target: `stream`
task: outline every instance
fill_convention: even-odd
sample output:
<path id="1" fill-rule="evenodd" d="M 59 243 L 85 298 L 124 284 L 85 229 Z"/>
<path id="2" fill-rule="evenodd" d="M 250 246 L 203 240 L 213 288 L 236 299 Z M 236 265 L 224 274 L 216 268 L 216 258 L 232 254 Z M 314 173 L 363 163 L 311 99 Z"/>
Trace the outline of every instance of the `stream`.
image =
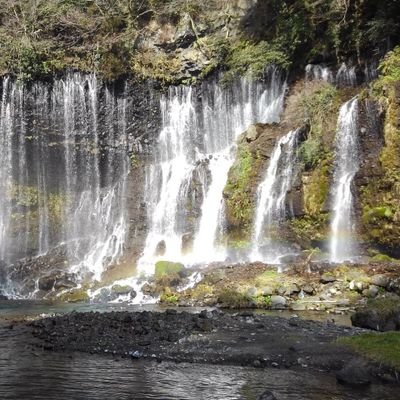
<path id="1" fill-rule="evenodd" d="M 153 399 L 213 399 L 226 400 L 235 399 L 254 400 L 265 390 L 271 390 L 279 400 L 353 400 L 398 399 L 398 387 L 373 385 L 363 390 L 352 389 L 337 384 L 334 376 L 309 370 L 259 369 L 244 367 L 162 362 L 125 359 L 79 353 L 61 353 L 37 350 L 28 345 L 26 333 L 22 330 L 10 329 L 10 320 L 24 317 L 32 317 L 45 313 L 65 313 L 73 310 L 80 311 L 96 310 L 105 312 L 118 309 L 127 309 L 138 310 L 137 306 L 127 307 L 123 305 L 79 305 L 73 304 L 53 305 L 40 302 L 0 302 L 0 399 L 5 400 L 58 399 L 56 400 L 109 399 L 127 400 L 132 399 L 144 400 Z"/>

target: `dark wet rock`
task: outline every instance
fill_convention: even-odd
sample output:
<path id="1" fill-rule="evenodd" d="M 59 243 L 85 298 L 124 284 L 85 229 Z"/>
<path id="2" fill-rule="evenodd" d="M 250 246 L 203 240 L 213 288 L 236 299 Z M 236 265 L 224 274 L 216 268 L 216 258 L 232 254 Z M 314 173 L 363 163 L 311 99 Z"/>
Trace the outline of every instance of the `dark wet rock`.
<path id="1" fill-rule="evenodd" d="M 257 400 L 277 400 L 273 393 L 268 390 L 267 390 L 262 393 L 262 394 L 257 397 Z"/>
<path id="2" fill-rule="evenodd" d="M 8 297 L 5 295 L 0 293 L 0 301 L 4 301 L 8 300 Z"/>
<path id="3" fill-rule="evenodd" d="M 337 381 L 341 384 L 345 385 L 358 386 L 362 386 L 367 385 L 371 383 L 371 376 L 370 371 L 368 365 L 358 360 L 354 360 L 356 361 L 352 361 L 340 370 L 336 375 Z"/>
<path id="4" fill-rule="evenodd" d="M 356 311 L 351 317 L 352 324 L 355 326 L 384 332 L 396 330 L 400 330 L 400 308 L 385 309 L 378 307 L 369 307 L 358 309 Z"/>
<path id="5" fill-rule="evenodd" d="M 390 281 L 388 284 L 387 289 L 397 294 L 398 295 L 400 295 L 400 278 L 396 278 L 391 280 Z"/>
<path id="6" fill-rule="evenodd" d="M 54 289 L 59 290 L 67 289 L 71 289 L 77 287 L 77 284 L 73 281 L 67 278 L 61 278 L 56 280 L 54 285 Z"/>
<path id="7" fill-rule="evenodd" d="M 49 275 L 51 276 L 45 276 L 40 278 L 38 282 L 38 286 L 40 290 L 49 291 L 53 289 L 56 279 L 57 278 L 53 275 Z"/>

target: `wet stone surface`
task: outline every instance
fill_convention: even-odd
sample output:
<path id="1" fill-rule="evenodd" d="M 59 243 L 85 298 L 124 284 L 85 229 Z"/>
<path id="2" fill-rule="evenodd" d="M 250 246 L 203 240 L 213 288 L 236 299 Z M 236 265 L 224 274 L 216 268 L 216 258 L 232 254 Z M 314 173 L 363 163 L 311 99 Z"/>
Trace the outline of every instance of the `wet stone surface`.
<path id="1" fill-rule="evenodd" d="M 248 311 L 235 314 L 229 314 L 218 311 L 203 311 L 198 314 L 179 312 L 171 309 L 163 313 L 143 311 L 144 312 L 74 313 L 34 321 L 29 324 L 37 346 L 47 350 L 81 352 L 118 355 L 123 357 L 156 359 L 160 361 L 192 362 L 249 366 L 260 368 L 268 367 L 279 368 L 314 368 L 326 371 L 339 370 L 351 359 L 358 358 L 353 354 L 344 350 L 335 343 L 338 336 L 357 334 L 364 331 L 357 328 L 338 326 L 331 322 L 322 323 L 294 318 L 288 319 L 254 314 Z"/>

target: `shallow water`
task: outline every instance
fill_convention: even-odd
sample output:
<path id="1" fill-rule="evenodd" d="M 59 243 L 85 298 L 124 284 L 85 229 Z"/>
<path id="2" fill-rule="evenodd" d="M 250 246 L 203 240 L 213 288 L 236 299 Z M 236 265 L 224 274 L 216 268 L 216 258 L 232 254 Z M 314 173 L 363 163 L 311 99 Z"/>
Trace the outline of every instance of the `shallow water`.
<path id="1" fill-rule="evenodd" d="M 253 400 L 266 389 L 273 391 L 279 400 L 349 400 L 362 399 L 369 400 L 382 399 L 393 400 L 398 399 L 398 388 L 387 386 L 374 386 L 362 391 L 351 390 L 337 384 L 333 376 L 305 370 L 297 371 L 270 369 L 257 369 L 240 367 L 191 364 L 160 363 L 125 359 L 113 359 L 112 357 L 77 353 L 70 354 L 33 350 L 27 345 L 25 336 L 17 330 L 8 329 L 4 321 L 0 325 L 0 400 L 34 400 L 38 399 L 79 400 L 106 399 L 113 400 L 188 399 L 227 400 L 234 399 Z M 15 316 L 24 314 L 34 315 L 40 313 L 66 312 L 77 308 L 86 312 L 89 306 L 65 305 L 52 306 L 41 303 L 26 303 L 21 304 L 9 302 L 7 310 L 3 303 L 0 309 L 0 315 Z M 95 306 L 99 309 L 108 310 L 110 306 Z"/>

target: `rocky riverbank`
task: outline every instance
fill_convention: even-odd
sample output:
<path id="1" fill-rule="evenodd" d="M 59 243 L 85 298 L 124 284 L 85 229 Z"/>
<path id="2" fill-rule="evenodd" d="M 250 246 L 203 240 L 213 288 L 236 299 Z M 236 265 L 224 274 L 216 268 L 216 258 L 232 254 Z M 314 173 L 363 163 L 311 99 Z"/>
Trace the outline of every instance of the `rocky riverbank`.
<path id="1" fill-rule="evenodd" d="M 203 311 L 197 314 L 168 309 L 163 313 L 149 312 L 73 313 L 34 321 L 29 324 L 37 346 L 46 350 L 70 352 L 78 351 L 94 354 L 108 354 L 114 357 L 129 357 L 133 359 L 154 359 L 160 362 L 165 361 L 251 366 L 256 368 L 305 369 L 339 373 L 340 380 L 346 383 L 358 384 L 359 374 L 364 376 L 363 383 L 389 378 L 388 369 L 366 363 L 360 356 L 337 343 L 338 338 L 357 335 L 366 331 L 356 328 L 337 326 L 331 319 L 325 323 L 302 320 L 296 317 L 288 319 L 254 314 L 248 311 L 234 314 L 229 314 L 218 311 Z"/>
<path id="2" fill-rule="evenodd" d="M 312 311 L 324 311 L 341 314 L 351 312 L 357 307 L 366 303 L 370 299 L 390 298 L 396 300 L 400 294 L 400 271 L 396 263 L 384 263 L 372 262 L 368 264 L 343 264 L 337 265 L 318 262 L 290 264 L 280 270 L 275 266 L 259 263 L 227 265 L 214 265 L 200 270 L 202 277 L 195 286 L 182 291 L 187 279 L 185 269 L 170 271 L 166 262 L 162 273 L 143 287 L 145 294 L 152 296 L 160 296 L 160 302 L 168 305 L 229 308 L 289 309 L 298 312 L 307 310 Z"/>

